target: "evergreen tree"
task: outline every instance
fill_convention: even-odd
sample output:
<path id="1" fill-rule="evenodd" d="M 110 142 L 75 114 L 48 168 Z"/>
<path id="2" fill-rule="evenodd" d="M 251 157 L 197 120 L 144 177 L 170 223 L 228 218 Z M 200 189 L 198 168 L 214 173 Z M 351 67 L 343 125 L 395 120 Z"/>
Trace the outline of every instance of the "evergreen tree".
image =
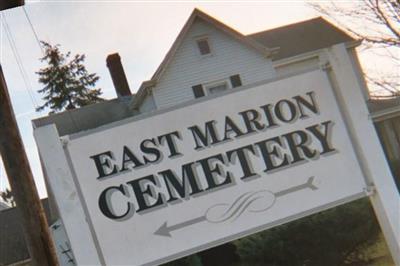
<path id="1" fill-rule="evenodd" d="M 47 67 L 43 68 L 36 72 L 39 76 L 39 82 L 45 86 L 37 92 L 44 94 L 43 100 L 46 102 L 35 111 L 40 111 L 50 107 L 52 113 L 65 110 L 73 109 L 98 102 L 103 101 L 103 99 L 99 97 L 102 94 L 101 89 L 94 89 L 95 84 L 99 78 L 95 73 L 89 74 L 84 65 L 85 55 L 76 55 L 70 60 L 71 54 L 70 52 L 63 54 L 59 49 L 59 45 L 52 45 L 42 41 L 42 44 L 44 48 L 45 54 L 40 60 L 47 63 Z"/>

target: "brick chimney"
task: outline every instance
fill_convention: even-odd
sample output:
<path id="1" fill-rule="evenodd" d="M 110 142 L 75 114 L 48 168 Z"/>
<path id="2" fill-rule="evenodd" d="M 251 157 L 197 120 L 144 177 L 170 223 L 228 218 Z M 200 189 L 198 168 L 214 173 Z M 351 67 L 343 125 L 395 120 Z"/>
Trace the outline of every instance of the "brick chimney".
<path id="1" fill-rule="evenodd" d="M 121 59 L 118 53 L 114 53 L 107 56 L 106 62 L 116 91 L 118 97 L 130 96 L 132 94 L 131 93 L 126 76 L 121 63 Z"/>

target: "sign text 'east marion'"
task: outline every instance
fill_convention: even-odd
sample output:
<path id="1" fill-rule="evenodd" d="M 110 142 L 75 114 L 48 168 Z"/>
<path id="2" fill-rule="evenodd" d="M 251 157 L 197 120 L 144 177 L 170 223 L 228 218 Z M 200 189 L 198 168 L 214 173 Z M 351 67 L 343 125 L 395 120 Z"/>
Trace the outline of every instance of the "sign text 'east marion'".
<path id="1" fill-rule="evenodd" d="M 253 109 L 242 110 L 234 116 L 226 116 L 221 120 L 209 120 L 200 125 L 193 125 L 164 134 L 142 140 L 139 146 L 133 149 L 128 144 L 120 148 L 120 154 L 109 151 L 90 156 L 97 170 L 99 183 L 106 178 L 118 178 L 118 173 L 140 169 L 159 163 L 163 160 L 173 160 L 185 155 L 179 150 L 179 145 L 183 140 L 181 132 L 185 130 L 190 131 L 193 152 L 209 149 L 223 143 L 255 134 L 266 133 L 265 139 L 180 165 L 175 169 L 165 169 L 149 175 L 138 177 L 134 177 L 131 181 L 107 187 L 99 195 L 98 203 L 102 214 L 111 219 L 118 220 L 130 218 L 135 212 L 143 214 L 169 204 L 182 202 L 181 199 L 186 199 L 222 188 L 259 178 L 276 171 L 299 163 L 317 159 L 322 155 L 336 151 L 331 142 L 332 129 L 334 122 L 330 120 L 325 121 L 279 135 L 273 135 L 274 129 L 289 124 L 295 123 L 299 119 L 304 120 L 312 116 L 318 116 L 319 111 L 316 93 L 312 91 L 303 95 L 299 95 L 260 106 Z M 115 192 L 126 198 L 124 211 L 115 211 L 111 197 Z M 252 166 L 256 159 L 264 165 L 262 172 L 255 172 Z M 230 170 L 231 165 L 239 165 L 242 174 L 234 174 Z M 161 147 L 167 148 L 162 152 Z M 164 192 L 158 188 L 162 187 Z"/>

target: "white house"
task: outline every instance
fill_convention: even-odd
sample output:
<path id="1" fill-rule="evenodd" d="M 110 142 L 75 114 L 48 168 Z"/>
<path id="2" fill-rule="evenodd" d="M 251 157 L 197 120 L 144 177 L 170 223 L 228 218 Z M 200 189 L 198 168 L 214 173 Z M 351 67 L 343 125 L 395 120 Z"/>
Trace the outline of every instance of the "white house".
<path id="1" fill-rule="evenodd" d="M 352 62 L 358 66 L 358 60 L 353 48 L 357 46 L 360 42 L 354 39 L 322 18 L 318 18 L 246 36 L 199 10 L 195 9 L 184 26 L 164 59 L 150 80 L 143 82 L 133 102 L 133 108 L 137 109 L 142 113 L 156 109 L 166 108 L 195 98 L 209 95 L 235 87 L 252 84 L 318 66 L 320 61 L 319 54 L 320 50 L 342 42 L 346 43 Z"/>

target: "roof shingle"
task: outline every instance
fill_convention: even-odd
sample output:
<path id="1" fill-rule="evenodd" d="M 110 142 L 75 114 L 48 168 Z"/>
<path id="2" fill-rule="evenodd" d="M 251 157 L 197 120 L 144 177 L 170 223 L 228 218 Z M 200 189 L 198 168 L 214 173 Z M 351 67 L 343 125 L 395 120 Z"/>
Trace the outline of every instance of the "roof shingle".
<path id="1" fill-rule="evenodd" d="M 252 34 L 246 36 L 255 40 L 266 47 L 280 47 L 278 53 L 274 56 L 274 60 L 277 60 L 290 57 L 315 50 L 332 46 L 332 45 L 344 42 L 354 41 L 356 40 L 321 17 L 318 17 L 305 21 Z"/>

